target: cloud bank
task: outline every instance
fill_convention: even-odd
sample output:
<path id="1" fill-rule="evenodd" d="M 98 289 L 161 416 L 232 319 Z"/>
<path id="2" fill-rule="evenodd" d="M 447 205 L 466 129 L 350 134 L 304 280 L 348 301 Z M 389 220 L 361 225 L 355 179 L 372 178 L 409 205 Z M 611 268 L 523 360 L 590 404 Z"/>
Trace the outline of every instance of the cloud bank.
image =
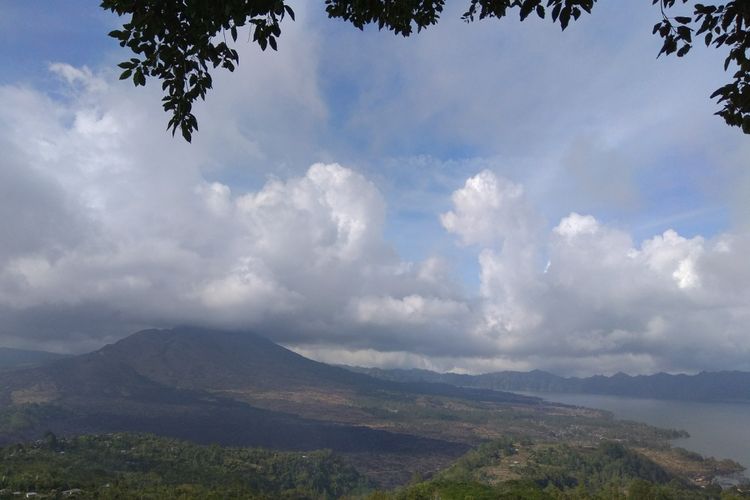
<path id="1" fill-rule="evenodd" d="M 112 72 L 123 53 L 108 54 L 105 37 L 92 37 L 87 64 L 107 71 L 60 63 L 53 35 L 41 32 L 39 48 L 18 54 L 28 67 L 50 68 L 49 80 L 9 76 L 0 88 L 0 345 L 78 352 L 96 348 L 142 327 L 193 324 L 255 330 L 304 353 L 330 362 L 467 371 L 543 368 L 562 373 L 685 371 L 750 367 L 749 276 L 747 142 L 710 115 L 715 107 L 706 96 L 723 81 L 720 56 L 698 51 L 686 61 L 654 59 L 659 42 L 649 37 L 654 9 L 611 3 L 561 34 L 546 22 L 461 23 L 459 6 L 451 6 L 439 26 L 409 40 L 329 21 L 322 10 L 297 6 L 297 22 L 286 25 L 279 53 L 261 53 L 248 44 L 238 46 L 243 62 L 233 75 L 216 74 L 208 106 L 197 106 L 202 129 L 191 146 L 167 139 L 157 84 L 135 91 Z"/>
<path id="2" fill-rule="evenodd" d="M 748 234 L 736 232 L 711 237 L 683 237 L 672 229 L 637 243 L 626 231 L 601 222 L 593 215 L 572 213 L 548 225 L 527 195 L 524 186 L 489 170 L 480 171 L 455 188 L 448 212 L 433 214 L 461 248 L 477 258 L 480 287 L 466 292 L 449 260 L 436 254 L 417 262 L 404 260 L 384 236 L 389 209 L 379 188 L 361 172 L 335 163 L 315 163 L 303 172 L 266 180 L 256 188 L 239 190 L 211 177 L 206 150 L 174 144 L 164 151 L 148 140 L 154 118 L 90 71 L 59 64 L 51 68 L 71 85 L 66 99 L 54 100 L 35 90 L 17 86 L 0 87 L 0 122 L 4 155 L 0 164 L 0 320 L 3 344 L 75 351 L 91 349 L 141 327 L 190 323 L 229 328 L 249 328 L 320 359 L 333 362 L 410 366 L 467 371 L 544 368 L 564 373 L 676 371 L 727 368 L 750 369 L 750 275 Z"/>

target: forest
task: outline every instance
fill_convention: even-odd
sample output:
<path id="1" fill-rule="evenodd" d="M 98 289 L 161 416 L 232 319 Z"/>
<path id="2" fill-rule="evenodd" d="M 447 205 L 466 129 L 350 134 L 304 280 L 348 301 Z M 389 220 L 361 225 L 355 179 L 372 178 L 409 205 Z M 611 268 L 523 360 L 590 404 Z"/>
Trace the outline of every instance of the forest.
<path id="1" fill-rule="evenodd" d="M 373 500 L 400 499 L 605 499 L 750 499 L 750 492 L 739 486 L 723 489 L 715 484 L 698 485 L 668 471 L 641 454 L 619 443 L 605 442 L 596 447 L 574 447 L 563 444 L 538 444 L 529 439 L 499 438 L 471 450 L 446 469 L 427 479 L 415 476 L 409 484 L 389 490 L 379 489 L 343 459 L 330 451 L 287 452 L 197 444 L 146 434 L 121 433 L 60 438 L 50 432 L 35 442 L 8 446 L 0 450 L 0 498 L 28 497 L 102 499 L 132 498 L 155 499 L 222 498 L 313 498 L 317 499 L 356 498 Z"/>

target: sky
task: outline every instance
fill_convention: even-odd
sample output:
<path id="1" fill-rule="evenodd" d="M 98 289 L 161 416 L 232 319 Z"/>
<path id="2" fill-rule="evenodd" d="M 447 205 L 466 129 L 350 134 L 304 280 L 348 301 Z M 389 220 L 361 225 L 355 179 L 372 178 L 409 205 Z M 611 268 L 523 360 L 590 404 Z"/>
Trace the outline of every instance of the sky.
<path id="1" fill-rule="evenodd" d="M 661 45 L 650 29 L 660 16 L 650 2 L 599 2 L 592 13 L 562 32 L 548 20 L 460 22 L 463 2 L 451 2 L 439 25 L 408 39 L 326 18 L 322 3 L 293 2 L 297 21 L 284 21 L 278 52 L 263 52 L 239 35 L 240 67 L 233 73 L 215 72 L 213 89 L 196 110 L 200 128 L 191 145 L 167 132 L 158 81 L 139 88 L 118 79 L 117 63 L 131 56 L 105 35 L 123 21 L 99 8 L 97 2 L 0 2 L 0 336 L 0 345 L 74 353 L 93 350 L 143 328 L 191 325 L 254 331 L 315 359 L 334 363 L 463 372 L 542 369 L 565 375 L 750 369 L 750 139 L 715 116 L 710 94 L 728 80 L 721 52 L 697 47 L 684 59 L 656 57 Z"/>

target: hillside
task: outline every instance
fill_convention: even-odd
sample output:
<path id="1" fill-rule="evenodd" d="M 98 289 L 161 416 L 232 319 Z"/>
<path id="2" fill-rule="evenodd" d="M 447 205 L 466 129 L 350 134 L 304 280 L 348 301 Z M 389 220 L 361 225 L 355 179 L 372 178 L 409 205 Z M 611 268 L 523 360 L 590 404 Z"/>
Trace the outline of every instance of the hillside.
<path id="1" fill-rule="evenodd" d="M 417 381 L 394 383 L 311 360 L 255 334 L 248 332 L 235 332 L 184 327 L 167 330 L 144 330 L 99 350 L 95 355 L 109 363 L 123 365 L 151 381 L 173 388 L 217 392 L 234 395 L 246 393 L 258 393 L 291 391 L 312 393 L 321 392 L 329 393 L 343 390 L 370 393 L 374 391 L 393 391 L 409 393 L 454 396 L 468 399 L 501 402 L 535 403 L 537 399 L 495 390 L 465 388 L 461 390 L 450 384 Z"/>
<path id="2" fill-rule="evenodd" d="M 366 374 L 386 380 L 404 382 L 430 382 L 451 384 L 459 387 L 492 389 L 490 390 L 597 394 L 656 399 L 717 402 L 750 401 L 750 372 L 731 371 L 713 372 L 703 372 L 693 375 L 660 373 L 652 375 L 642 375 L 632 376 L 620 373 L 611 376 L 573 377 L 561 377 L 547 372 L 536 370 L 528 372 L 507 371 L 475 375 L 440 373 L 424 370 L 408 370 L 398 369 L 390 370 L 350 367 L 354 372 Z"/>
<path id="3" fill-rule="evenodd" d="M 374 409 L 390 398 L 407 402 L 425 396 L 460 397 L 467 401 L 538 405 L 538 399 L 486 390 L 461 389 L 445 384 L 387 382 L 310 360 L 254 334 L 189 328 L 141 331 L 93 353 L 57 360 L 43 365 L 0 373 L 0 444 L 36 438 L 49 428 L 60 434 L 127 431 L 149 432 L 201 442 L 300 450 L 327 448 L 347 453 L 406 454 L 418 462 L 424 457 L 429 468 L 441 466 L 467 450 L 470 443 L 436 432 L 416 432 L 413 428 L 382 423 L 384 419 L 361 407 L 363 402 Z"/>
<path id="4" fill-rule="evenodd" d="M 150 435 L 114 434 L 66 439 L 50 435 L 43 441 L 0 449 L 0 460 L 3 465 L 3 474 L 0 478 L 0 498 L 14 498 L 13 491 L 28 492 L 53 498 L 217 498 L 334 498 L 364 490 L 370 486 L 365 478 L 339 457 L 324 451 L 300 453 L 280 452 L 259 449 L 211 447 Z"/>
<path id="5" fill-rule="evenodd" d="M 750 498 L 750 493 L 739 487 L 730 487 L 723 491 L 720 486 L 702 481 L 697 483 L 686 481 L 685 476 L 655 462 L 640 450 L 631 449 L 618 443 L 606 442 L 590 447 L 579 447 L 562 444 L 549 445 L 500 439 L 485 444 L 471 451 L 431 479 L 396 491 L 383 494 L 380 499 L 404 500 L 418 498 L 493 499 L 578 500 L 582 499 L 621 500 L 631 499 L 698 500 L 733 499 Z M 721 464 L 706 459 L 713 466 L 721 468 Z"/>
<path id="6" fill-rule="evenodd" d="M 282 450 L 331 449 L 339 453 L 380 485 L 391 486 L 407 481 L 415 472 L 427 476 L 446 466 L 471 447 L 502 436 L 529 437 L 541 443 L 567 442 L 590 447 L 604 440 L 617 440 L 633 446 L 665 450 L 665 460 L 669 459 L 668 440 L 683 435 L 680 431 L 659 429 L 642 424 L 616 421 L 605 412 L 544 402 L 539 399 L 483 388 L 468 388 L 417 380 L 403 382 L 384 380 L 310 360 L 254 334 L 189 328 L 142 331 L 92 353 L 58 360 L 43 365 L 0 373 L 0 444 L 39 438 L 48 429 L 63 437 L 88 433 L 145 432 L 208 444 L 264 447 Z"/>
<path id="7" fill-rule="evenodd" d="M 611 441 L 590 447 L 535 443 L 529 440 L 516 441 L 506 438 L 492 440 L 470 451 L 426 481 L 414 481 L 399 489 L 374 491 L 375 485 L 340 456 L 329 451 L 283 452 L 254 448 L 207 446 L 151 435 L 118 433 L 61 438 L 49 433 L 41 440 L 0 449 L 3 474 L 0 478 L 0 500 L 22 497 L 101 499 L 141 498 L 146 499 L 250 499 L 318 499 L 355 498 L 375 500 L 398 499 L 536 499 L 646 499 L 703 500 L 748 498 L 741 487 L 728 488 L 723 492 L 719 486 L 705 483 L 695 484 L 682 475 L 661 466 L 642 452 Z M 713 460 L 694 459 L 720 471 L 724 465 Z"/>
<path id="8" fill-rule="evenodd" d="M 0 371 L 5 370 L 38 365 L 51 361 L 64 358 L 64 355 L 42 351 L 16 349 L 5 347 L 0 347 Z"/>
<path id="9" fill-rule="evenodd" d="M 183 399 L 196 392 L 229 395 L 238 400 L 251 395 L 271 393 L 276 394 L 290 391 L 311 394 L 329 394 L 344 391 L 368 394 L 379 391 L 393 391 L 405 393 L 458 396 L 466 399 L 534 404 L 537 399 L 499 391 L 479 389 L 459 389 L 449 384 L 414 382 L 390 382 L 310 360 L 255 334 L 181 327 L 167 330 L 144 330 L 92 353 L 58 360 L 27 369 L 14 370 L 0 375 L 0 403 L 43 403 L 85 397 L 124 397 L 130 399 L 166 401 Z"/>
<path id="10" fill-rule="evenodd" d="M 132 335 L 114 344 L 106 346 L 99 351 L 99 355 L 108 359 L 126 363 L 138 373 L 152 380 L 168 386 L 190 389 L 207 390 L 235 390 L 251 386 L 258 390 L 281 390 L 289 388 L 311 388 L 372 387 L 383 386 L 382 382 L 365 375 L 345 373 L 339 368 L 309 360 L 264 338 L 248 332 L 227 332 L 184 327 L 168 330 L 145 330 Z"/>

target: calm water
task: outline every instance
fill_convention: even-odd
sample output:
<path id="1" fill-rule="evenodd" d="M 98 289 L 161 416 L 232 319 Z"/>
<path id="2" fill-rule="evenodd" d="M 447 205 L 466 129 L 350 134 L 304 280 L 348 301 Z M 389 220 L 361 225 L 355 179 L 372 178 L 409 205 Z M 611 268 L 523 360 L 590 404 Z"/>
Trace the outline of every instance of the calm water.
<path id="1" fill-rule="evenodd" d="M 686 430 L 690 434 L 689 438 L 674 440 L 672 444 L 709 456 L 734 459 L 750 470 L 750 404 L 707 403 L 672 401 L 580 394 L 534 393 L 533 395 L 552 401 L 579 406 L 608 410 L 618 418 L 638 421 L 661 427 Z"/>

